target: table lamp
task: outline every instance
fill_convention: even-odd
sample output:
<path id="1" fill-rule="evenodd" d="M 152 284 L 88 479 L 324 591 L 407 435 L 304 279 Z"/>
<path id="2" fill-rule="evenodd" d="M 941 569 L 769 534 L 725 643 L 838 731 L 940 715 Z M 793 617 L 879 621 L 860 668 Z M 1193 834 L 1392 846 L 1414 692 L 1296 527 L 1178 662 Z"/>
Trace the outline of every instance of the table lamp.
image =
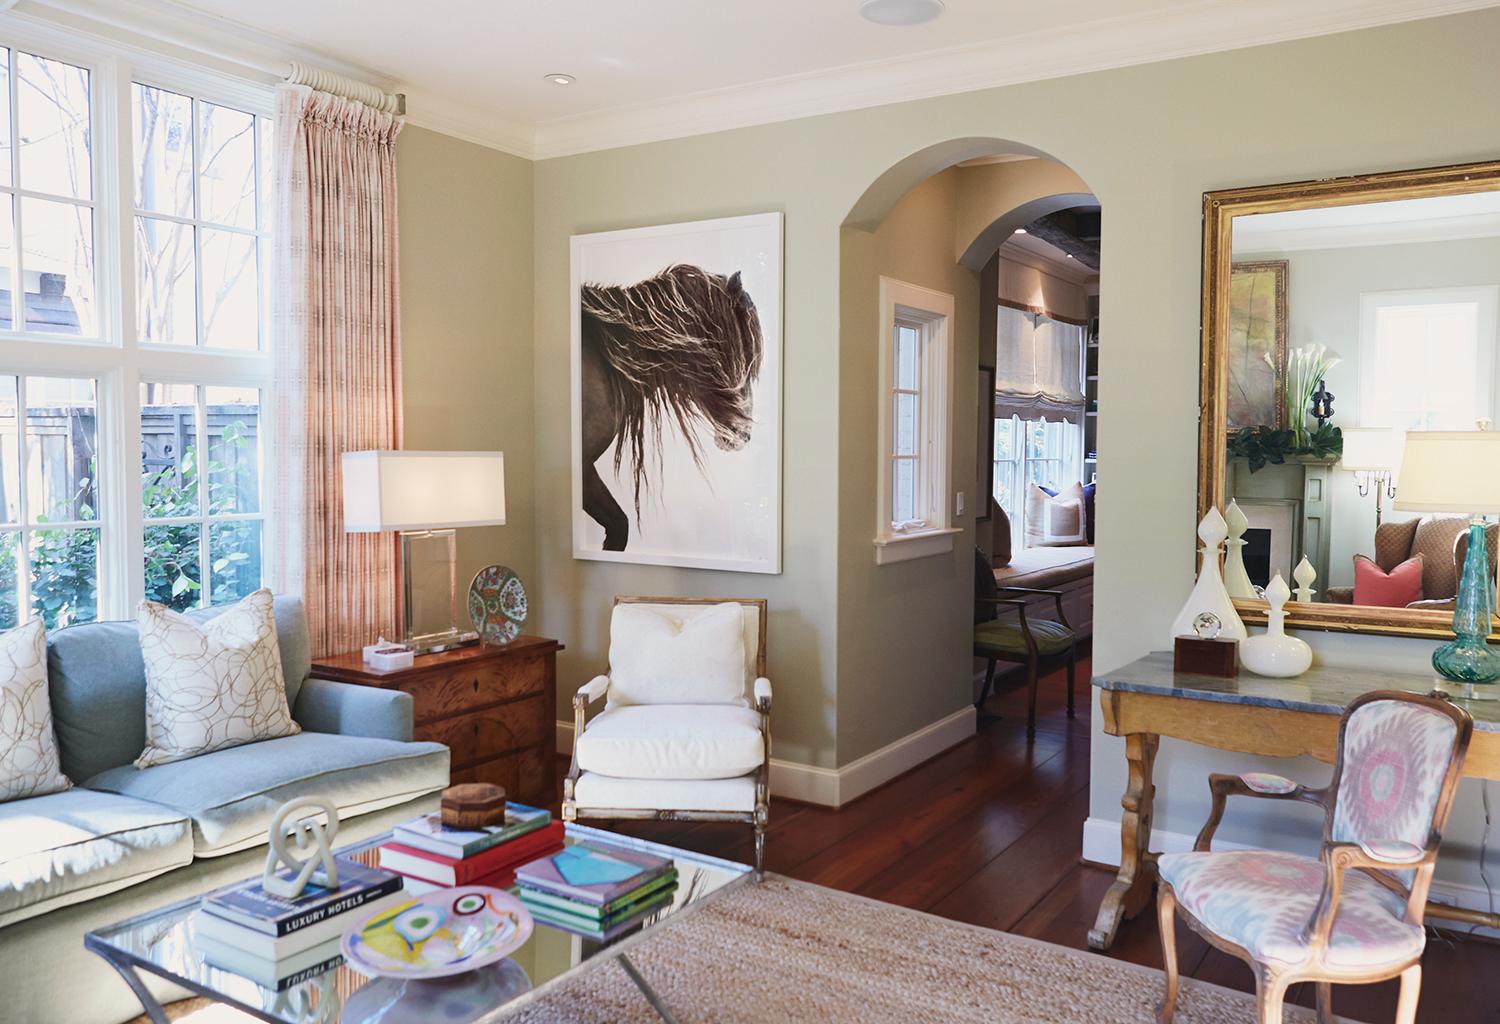
<path id="1" fill-rule="evenodd" d="M 477 642 L 478 634 L 457 626 L 456 528 L 505 524 L 504 455 L 500 452 L 404 451 L 363 451 L 343 453 L 341 461 L 345 528 L 347 532 L 398 532 L 402 538 L 404 599 L 402 628 L 405 642 L 416 653 L 429 653 Z M 412 543 L 427 540 L 446 542 L 449 587 L 448 628 L 418 633 L 414 617 Z"/>
<path id="2" fill-rule="evenodd" d="M 1339 464 L 1341 468 L 1354 473 L 1361 498 L 1374 491 L 1377 528 L 1382 522 L 1384 497 L 1395 497 L 1395 472 L 1401 450 L 1401 437 L 1396 431 L 1386 428 L 1342 428 L 1343 446 Z"/>
<path id="3" fill-rule="evenodd" d="M 1453 624 L 1456 640 L 1438 647 L 1431 659 L 1434 667 L 1443 678 L 1462 683 L 1492 683 L 1500 678 L 1500 653 L 1486 641 L 1494 627 L 1493 614 L 1497 580 L 1489 565 L 1484 515 L 1500 509 L 1500 433 L 1484 429 L 1473 431 L 1408 431 L 1394 505 L 1397 510 L 1428 513 L 1457 512 L 1471 515 L 1467 552 L 1459 583 Z"/>

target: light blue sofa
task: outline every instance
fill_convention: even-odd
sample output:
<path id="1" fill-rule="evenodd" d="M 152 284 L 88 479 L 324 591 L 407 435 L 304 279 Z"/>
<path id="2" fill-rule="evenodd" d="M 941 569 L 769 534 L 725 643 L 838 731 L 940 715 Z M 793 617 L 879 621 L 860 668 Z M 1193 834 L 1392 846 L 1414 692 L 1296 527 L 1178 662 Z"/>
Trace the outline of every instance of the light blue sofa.
<path id="1" fill-rule="evenodd" d="M 292 797 L 315 794 L 331 798 L 340 810 L 339 844 L 370 837 L 435 806 L 449 780 L 449 751 L 441 744 L 412 742 L 412 703 L 407 694 L 311 678 L 306 620 L 300 599 L 276 598 L 275 613 L 289 705 L 303 732 L 140 770 L 131 764 L 145 745 L 145 678 L 134 622 L 87 623 L 49 635 L 49 686 L 62 767 L 76 787 L 65 792 L 0 804 L 0 1020 L 36 1024 L 117 1024 L 142 1012 L 128 988 L 101 959 L 83 949 L 84 932 L 259 872 L 264 864 L 266 828 L 277 807 Z M 157 994 L 175 998 L 176 992 L 162 984 Z M 210 618 L 217 609 L 193 614 Z"/>

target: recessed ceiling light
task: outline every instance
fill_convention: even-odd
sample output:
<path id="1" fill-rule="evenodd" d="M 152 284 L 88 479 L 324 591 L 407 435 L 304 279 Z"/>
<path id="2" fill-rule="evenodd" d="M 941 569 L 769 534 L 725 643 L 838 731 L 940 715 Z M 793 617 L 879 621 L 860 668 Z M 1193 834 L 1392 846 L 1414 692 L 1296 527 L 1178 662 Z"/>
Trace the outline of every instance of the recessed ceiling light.
<path id="1" fill-rule="evenodd" d="M 862 0 L 859 11 L 864 18 L 874 23 L 891 26 L 906 26 L 920 24 L 933 20 L 943 13 L 946 5 L 940 0 Z"/>
<path id="2" fill-rule="evenodd" d="M 1029 232 L 1024 228 L 1018 228 L 1014 230 L 1014 234 L 1025 235 Z"/>
<path id="3" fill-rule="evenodd" d="M 1066 258 L 1070 259 L 1074 259 L 1075 258 L 1074 254 L 1070 253 L 1066 253 Z"/>
<path id="4" fill-rule="evenodd" d="M 557 85 L 568 85 L 574 83 L 576 79 L 571 75 L 563 73 L 549 73 L 543 76 L 545 80 Z"/>

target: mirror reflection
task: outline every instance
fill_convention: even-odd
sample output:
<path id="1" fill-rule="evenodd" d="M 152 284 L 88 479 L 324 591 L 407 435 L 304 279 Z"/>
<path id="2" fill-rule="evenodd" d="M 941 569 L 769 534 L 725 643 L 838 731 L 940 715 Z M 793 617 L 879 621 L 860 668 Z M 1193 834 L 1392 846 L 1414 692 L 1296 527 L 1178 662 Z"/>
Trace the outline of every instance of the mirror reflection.
<path id="1" fill-rule="evenodd" d="M 1413 471 L 1403 494 L 1403 462 L 1408 432 L 1475 432 L 1497 419 L 1497 297 L 1500 293 L 1500 191 L 1235 216 L 1232 222 L 1232 265 L 1229 290 L 1226 497 L 1234 500 L 1228 518 L 1243 531 L 1239 549 L 1250 588 L 1264 587 L 1277 572 L 1291 583 L 1310 566 L 1316 581 L 1296 599 L 1326 603 L 1453 612 L 1471 536 L 1484 536 L 1489 561 L 1486 579 L 1493 590 L 1500 535 L 1492 481 L 1500 477 L 1500 448 L 1461 437 L 1419 446 L 1433 472 Z M 1469 531 L 1474 519 L 1483 518 L 1482 535 Z"/>

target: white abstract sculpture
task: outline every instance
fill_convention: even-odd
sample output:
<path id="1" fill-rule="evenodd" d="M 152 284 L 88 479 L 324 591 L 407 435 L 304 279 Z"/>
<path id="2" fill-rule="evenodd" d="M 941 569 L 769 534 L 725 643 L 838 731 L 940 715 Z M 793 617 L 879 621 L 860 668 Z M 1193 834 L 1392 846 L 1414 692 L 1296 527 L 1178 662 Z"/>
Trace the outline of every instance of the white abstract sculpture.
<path id="1" fill-rule="evenodd" d="M 1248 634 L 1225 587 L 1220 568 L 1221 548 L 1228 534 L 1228 525 L 1224 516 L 1214 507 L 1203 518 L 1198 527 L 1198 536 L 1203 542 L 1201 567 L 1197 582 L 1187 601 L 1172 625 L 1172 637 L 1195 635 L 1194 622 L 1201 613 L 1208 612 L 1217 617 L 1221 625 L 1220 637 L 1243 640 Z"/>
<path id="2" fill-rule="evenodd" d="M 1293 571 L 1293 576 L 1298 585 L 1294 592 L 1296 601 L 1302 603 L 1312 603 L 1316 591 L 1311 587 L 1317 578 L 1316 570 L 1305 555 Z"/>
<path id="3" fill-rule="evenodd" d="M 1268 629 L 1265 634 L 1250 637 L 1240 644 L 1240 658 L 1245 667 L 1257 675 L 1278 678 L 1294 677 L 1302 674 L 1311 667 L 1313 657 L 1311 647 L 1299 638 L 1287 636 L 1284 630 L 1285 611 L 1283 607 L 1292 594 L 1286 583 L 1278 572 L 1266 589 L 1266 596 L 1269 603 Z"/>
<path id="4" fill-rule="evenodd" d="M 261 885 L 267 893 L 289 899 L 297 898 L 309 882 L 327 888 L 338 888 L 338 876 L 336 864 L 331 851 L 331 844 L 338 832 L 339 818 L 336 806 L 326 798 L 311 797 L 290 800 L 277 811 L 269 827 L 267 859 Z M 326 825 L 315 816 L 293 817 L 301 812 L 322 812 L 326 819 Z M 294 872 L 292 879 L 282 878 L 279 873 L 283 866 Z M 291 839 L 292 851 L 286 846 Z M 305 860 L 299 859 L 299 855 L 307 855 Z"/>
<path id="5" fill-rule="evenodd" d="M 1228 539 L 1225 556 L 1224 579 L 1225 587 L 1231 598 L 1253 600 L 1259 597 L 1244 565 L 1243 550 L 1246 545 L 1243 535 L 1249 527 L 1249 520 L 1234 500 L 1231 500 L 1225 512 L 1225 518 L 1228 529 Z"/>

